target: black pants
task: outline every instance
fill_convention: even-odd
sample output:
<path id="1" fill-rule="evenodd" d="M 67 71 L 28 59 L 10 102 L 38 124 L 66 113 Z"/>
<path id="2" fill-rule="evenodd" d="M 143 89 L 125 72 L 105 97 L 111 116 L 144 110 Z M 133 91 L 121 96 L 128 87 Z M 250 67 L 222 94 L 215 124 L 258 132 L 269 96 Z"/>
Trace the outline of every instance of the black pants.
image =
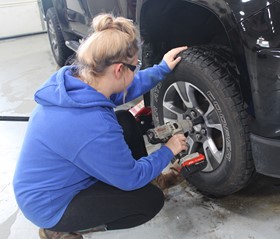
<path id="1" fill-rule="evenodd" d="M 119 189 L 101 182 L 98 182 L 92 186 L 78 193 L 69 204 L 62 218 L 57 225 L 48 229 L 55 231 L 59 231 L 68 232 L 85 230 L 102 225 L 106 225 L 107 230 L 120 229 L 128 228 L 140 225 L 152 219 L 162 208 L 164 203 L 164 197 L 162 191 L 152 184 L 149 184 L 140 189 L 131 191 L 123 191 Z M 133 116 L 127 111 L 122 110 L 116 112 L 117 117 L 120 124 L 123 127 L 125 139 L 135 159 L 137 159 L 147 155 L 144 141 L 140 130 Z"/>

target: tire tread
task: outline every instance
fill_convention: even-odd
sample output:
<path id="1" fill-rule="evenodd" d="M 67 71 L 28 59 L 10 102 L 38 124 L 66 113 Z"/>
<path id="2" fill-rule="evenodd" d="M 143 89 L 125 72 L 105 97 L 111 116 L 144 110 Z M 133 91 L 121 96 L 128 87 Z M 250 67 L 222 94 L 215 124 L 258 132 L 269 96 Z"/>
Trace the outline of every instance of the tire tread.
<path id="1" fill-rule="evenodd" d="M 244 161 L 244 170 L 236 177 L 235 184 L 230 190 L 225 189 L 222 191 L 216 192 L 213 188 L 208 191 L 212 191 L 211 195 L 218 196 L 224 196 L 235 192 L 245 187 L 249 182 L 255 173 L 254 163 L 252 158 L 249 134 L 249 124 L 248 126 L 249 117 L 244 106 L 244 102 L 241 93 L 238 79 L 239 77 L 239 73 L 233 59 L 231 52 L 227 47 L 219 46 L 201 46 L 197 47 L 191 47 L 181 55 L 183 60 L 186 59 L 192 59 L 191 63 L 195 64 L 203 71 L 208 71 L 213 80 L 213 84 L 221 84 L 221 89 L 227 98 L 232 98 L 233 104 L 231 107 L 235 108 L 236 112 L 234 116 L 240 120 L 243 127 L 238 134 L 244 135 L 245 140 L 241 147 L 247 157 L 246 161 Z"/>

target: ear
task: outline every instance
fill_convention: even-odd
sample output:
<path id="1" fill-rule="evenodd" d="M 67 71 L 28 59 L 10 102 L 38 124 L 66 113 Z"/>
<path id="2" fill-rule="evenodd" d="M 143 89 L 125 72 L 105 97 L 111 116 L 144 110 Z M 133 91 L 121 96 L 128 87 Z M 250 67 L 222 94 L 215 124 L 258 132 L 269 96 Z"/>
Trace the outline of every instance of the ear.
<path id="1" fill-rule="evenodd" d="M 118 79 L 122 78 L 124 69 L 124 65 L 121 63 L 117 64 L 115 64 L 114 70 L 114 74 L 117 79 Z"/>

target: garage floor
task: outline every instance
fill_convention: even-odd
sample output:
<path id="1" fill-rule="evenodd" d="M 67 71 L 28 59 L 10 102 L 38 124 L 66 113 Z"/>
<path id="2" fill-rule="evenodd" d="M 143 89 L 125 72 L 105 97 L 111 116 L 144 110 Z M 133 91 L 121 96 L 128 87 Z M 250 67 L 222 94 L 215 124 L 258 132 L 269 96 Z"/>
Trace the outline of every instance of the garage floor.
<path id="1" fill-rule="evenodd" d="M 141 226 L 132 229 L 116 231 L 93 233 L 84 237 L 87 239 L 95 238 L 104 239 L 121 239 L 125 238 L 134 239 L 179 239 L 183 238 L 228 239 L 242 238 L 255 239 L 279 239 L 280 231 L 280 179 L 260 176 L 251 186 L 240 192 L 222 199 L 211 199 L 203 196 L 185 182 L 169 190 L 165 205 L 161 212 L 151 221 Z M 4 41 L 0 41 L 0 50 L 1 54 L 0 65 L 0 116 L 28 116 L 35 105 L 33 101 L 33 93 L 57 68 L 50 51 L 46 34 L 37 35 Z M 11 183 L 16 162 L 26 128 L 27 122 L 8 122 L 0 121 L 0 210 L 0 239 L 20 239 L 24 238 L 33 239 L 38 239 L 38 228 L 31 223 L 25 218 L 17 207 L 14 197 Z M 148 145 L 150 152 L 154 149 Z"/>

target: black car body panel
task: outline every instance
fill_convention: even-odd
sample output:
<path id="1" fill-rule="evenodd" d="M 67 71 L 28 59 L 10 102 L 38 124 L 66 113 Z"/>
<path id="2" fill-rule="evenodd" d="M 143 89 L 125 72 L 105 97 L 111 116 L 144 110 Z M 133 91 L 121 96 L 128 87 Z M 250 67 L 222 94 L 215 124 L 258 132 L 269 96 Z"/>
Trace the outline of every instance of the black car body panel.
<path id="1" fill-rule="evenodd" d="M 248 103 L 253 105 L 255 121 L 251 126 L 252 135 L 251 139 L 253 156 L 257 171 L 264 174 L 274 176 L 280 176 L 280 160 L 277 156 L 280 152 L 280 68 L 280 3 L 277 1 L 272 2 L 259 0 L 257 1 L 238 1 L 234 0 L 230 1 L 197 1 L 188 1 L 202 6 L 210 10 L 218 17 L 226 31 L 231 46 L 235 55 L 237 65 L 239 62 L 239 69 L 243 75 L 248 75 L 248 78 L 244 77 L 243 80 L 248 82 L 240 82 L 241 86 L 250 90 L 251 98 Z"/>
<path id="2" fill-rule="evenodd" d="M 250 126 L 251 130 L 251 142 L 253 157 L 257 171 L 263 174 L 280 177 L 280 52 L 280 1 L 246 0 L 158 0 L 123 0 L 119 1 L 111 0 L 99 0 L 94 1 L 84 0 L 68 0 L 54 1 L 42 0 L 42 7 L 45 15 L 48 8 L 53 7 L 56 11 L 66 41 L 72 40 L 74 35 L 75 40 L 84 38 L 89 34 L 92 17 L 101 12 L 112 12 L 116 15 L 121 15 L 131 19 L 139 26 L 142 39 L 144 43 L 151 43 L 143 53 L 143 65 L 148 66 L 157 63 L 159 58 L 152 55 L 162 55 L 159 49 L 164 45 L 165 50 L 184 44 L 191 46 L 218 42 L 227 46 L 232 50 L 240 80 L 239 84 L 245 101 L 249 106 L 253 120 Z M 187 15 L 185 10 L 189 10 Z"/>

